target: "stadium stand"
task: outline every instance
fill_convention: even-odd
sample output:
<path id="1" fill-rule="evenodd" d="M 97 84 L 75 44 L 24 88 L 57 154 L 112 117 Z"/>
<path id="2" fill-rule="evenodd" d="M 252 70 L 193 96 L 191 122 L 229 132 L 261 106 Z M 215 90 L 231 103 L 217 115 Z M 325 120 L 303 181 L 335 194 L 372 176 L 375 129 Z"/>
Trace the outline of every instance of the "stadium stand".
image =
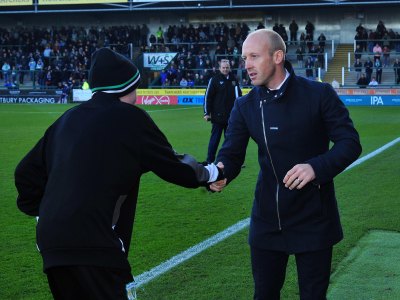
<path id="1" fill-rule="evenodd" d="M 197 82 L 202 84 L 211 77 L 220 59 L 227 58 L 231 60 L 232 68 L 242 83 L 245 76 L 244 68 L 240 63 L 240 57 L 241 43 L 250 30 L 249 26 L 243 22 L 229 25 L 222 23 L 215 24 L 201 24 L 197 27 L 190 25 L 170 25 L 165 35 L 161 32 L 156 35 L 151 34 L 146 43 L 140 38 L 142 27 L 134 26 L 92 27 L 88 29 L 74 26 L 30 29 L 23 27 L 18 27 L 12 32 L 3 28 L 0 32 L 1 46 L 0 64 L 3 66 L 1 76 L 5 86 L 9 88 L 21 88 L 25 86 L 35 88 L 61 88 L 66 84 L 71 87 L 79 87 L 87 76 L 87 72 L 90 65 L 90 56 L 93 51 L 103 46 L 110 47 L 126 55 L 133 51 L 137 57 L 146 52 L 167 52 L 176 51 L 178 54 L 173 62 L 173 68 L 177 67 L 177 71 L 167 77 L 170 86 L 178 86 L 183 75 L 194 82 L 196 77 L 205 79 Z M 288 42 L 288 59 L 294 62 L 298 60 L 296 52 L 298 46 L 302 47 L 305 56 L 311 56 L 315 66 L 325 67 L 325 58 L 325 47 L 326 41 L 314 48 L 312 41 L 307 41 L 309 48 L 300 42 Z M 299 71 L 305 74 L 305 70 L 301 67 Z M 166 85 L 161 83 L 152 85 Z"/>
<path id="2" fill-rule="evenodd" d="M 372 54 L 371 45 L 377 41 L 391 50 L 382 72 L 382 86 L 394 85 L 396 81 L 393 65 L 400 52 L 399 35 L 393 25 L 393 19 L 389 25 L 379 20 L 376 28 L 372 21 L 359 23 L 351 29 L 346 28 L 342 19 L 339 26 L 334 24 L 339 22 L 332 17 L 324 15 L 325 24 L 315 17 L 304 19 L 319 13 L 312 11 L 311 15 L 299 9 L 294 11 L 297 18 L 290 14 L 272 10 L 270 15 L 264 16 L 259 12 L 249 11 L 242 14 L 223 14 L 221 18 L 214 14 L 199 14 L 183 13 L 181 18 L 172 21 L 166 14 L 162 14 L 156 19 L 145 22 L 140 18 L 133 23 L 127 21 L 128 15 L 120 14 L 107 22 L 100 22 L 97 15 L 87 15 L 86 21 L 76 22 L 76 17 L 60 21 L 60 26 L 50 26 L 52 19 L 49 14 L 47 22 L 43 19 L 39 22 L 28 17 L 12 29 L 2 24 L 8 20 L 0 21 L 0 65 L 2 69 L 0 76 L 1 88 L 29 88 L 44 89 L 55 88 L 62 89 L 66 85 L 72 88 L 81 86 L 83 79 L 87 77 L 87 70 L 90 63 L 90 54 L 96 49 L 103 46 L 110 47 L 135 60 L 136 64 L 143 68 L 143 53 L 178 52 L 172 63 L 177 70 L 175 79 L 168 75 L 168 70 L 171 66 L 167 66 L 165 72 L 144 70 L 144 87 L 178 86 L 182 76 L 189 80 L 189 86 L 204 87 L 207 80 L 215 71 L 218 60 L 225 57 L 231 60 L 232 68 L 244 86 L 249 85 L 243 65 L 240 60 L 241 43 L 248 32 L 257 28 L 261 25 L 267 28 L 275 28 L 288 43 L 287 59 L 291 61 L 297 73 L 307 78 L 306 60 L 311 56 L 312 68 L 308 70 L 308 75 L 312 74 L 312 79 L 318 77 L 327 82 L 331 82 L 334 77 L 344 86 L 356 86 L 357 78 L 353 66 L 353 51 L 350 43 L 360 46 L 362 63 Z M 298 26 L 297 39 L 289 41 L 287 29 L 294 20 Z M 382 15 L 380 10 L 375 8 L 367 11 L 372 19 Z M 310 40 L 311 36 L 305 28 L 309 22 L 314 26 L 314 41 Z M 43 26 L 29 26 L 29 22 L 43 24 Z M 347 49 L 347 60 L 341 49 Z M 353 40 L 352 36 L 351 31 L 356 32 Z M 335 15 L 341 14 L 340 8 Z M 300 46 L 302 53 L 297 53 Z M 44 64 L 38 63 L 40 58 Z M 11 66 L 8 70 L 6 62 Z M 36 63 L 34 67 L 32 60 Z"/>

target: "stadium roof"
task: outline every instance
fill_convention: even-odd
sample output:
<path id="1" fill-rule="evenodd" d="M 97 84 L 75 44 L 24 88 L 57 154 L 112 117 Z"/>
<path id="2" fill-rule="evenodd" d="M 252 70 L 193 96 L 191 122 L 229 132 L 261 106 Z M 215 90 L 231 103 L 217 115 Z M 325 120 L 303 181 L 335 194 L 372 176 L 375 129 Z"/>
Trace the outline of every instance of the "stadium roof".
<path id="1" fill-rule="evenodd" d="M 284 0 L 207 0 L 188 0 L 184 1 L 178 0 L 150 0 L 146 1 L 138 0 L 0 0 L 1 14 L 22 13 L 82 12 L 111 11 L 155 11 L 178 10 L 207 10 L 230 9 L 234 10 L 239 9 L 257 9 L 268 8 L 291 7 L 310 7 L 345 6 L 347 5 L 356 6 L 395 4 L 400 5 L 400 1 L 390 0 L 371 1 L 359 0 L 318 0 L 314 1 Z"/>

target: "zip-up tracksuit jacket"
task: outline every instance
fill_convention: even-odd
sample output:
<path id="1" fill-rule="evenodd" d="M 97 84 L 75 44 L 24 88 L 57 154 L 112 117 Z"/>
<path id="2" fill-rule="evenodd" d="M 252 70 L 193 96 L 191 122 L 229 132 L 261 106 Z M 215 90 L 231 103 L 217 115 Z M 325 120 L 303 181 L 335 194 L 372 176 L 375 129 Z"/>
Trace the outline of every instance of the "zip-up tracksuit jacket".
<path id="1" fill-rule="evenodd" d="M 44 271 L 52 267 L 82 265 L 125 269 L 131 271 L 127 258 L 131 239 L 140 178 L 143 173 L 151 171 L 166 181 L 190 188 L 195 188 L 207 182 L 209 178 L 209 172 L 189 155 L 177 155 L 165 137 L 146 112 L 135 106 L 121 102 L 116 96 L 99 92 L 94 95 L 91 100 L 69 110 L 50 126 L 36 145 L 17 166 L 15 174 L 15 181 L 18 192 L 17 204 L 20 210 L 31 216 L 39 216 L 37 227 L 37 243 L 44 262 Z"/>
<path id="2" fill-rule="evenodd" d="M 204 115 L 211 115 L 211 122 L 220 124 L 225 126 L 228 122 L 229 116 L 234 104 L 235 99 L 243 95 L 242 94 L 239 84 L 231 72 L 226 76 L 220 73 L 211 78 L 207 87 L 205 95 L 204 106 Z"/>
<path id="3" fill-rule="evenodd" d="M 258 158 L 260 169 L 256 186 L 251 217 L 249 240 L 250 245 L 259 248 L 286 252 L 290 254 L 319 250 L 329 247 L 340 241 L 343 236 L 335 195 L 333 178 L 359 157 L 361 150 L 359 136 L 352 123 L 348 111 L 331 86 L 328 84 L 311 81 L 295 75 L 290 63 L 286 62 L 285 67 L 291 74 L 274 98 L 270 96 L 270 91 L 265 87 L 255 87 L 246 95 L 236 100 L 229 122 L 225 140 L 216 160 L 223 162 L 225 175 L 230 183 L 239 173 L 243 164 L 249 138 L 253 139 L 258 146 Z M 284 186 L 283 179 L 288 171 L 295 165 L 302 163 L 309 163 L 317 174 L 315 180 L 299 190 L 290 190 Z M 333 141 L 333 148 L 329 148 L 329 141 Z"/>

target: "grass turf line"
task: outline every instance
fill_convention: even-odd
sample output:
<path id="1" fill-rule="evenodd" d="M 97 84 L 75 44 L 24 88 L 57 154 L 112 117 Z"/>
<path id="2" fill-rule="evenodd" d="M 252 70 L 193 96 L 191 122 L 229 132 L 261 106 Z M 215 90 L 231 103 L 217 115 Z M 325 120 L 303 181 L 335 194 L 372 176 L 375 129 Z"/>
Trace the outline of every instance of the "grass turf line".
<path id="1" fill-rule="evenodd" d="M 366 299 L 375 300 L 383 300 L 400 299 L 400 265 L 398 252 L 400 248 L 400 232 L 394 232 L 373 230 L 369 232 L 362 238 L 338 267 L 337 271 L 333 274 L 331 279 L 332 283 L 328 297 L 330 299 L 343 299 L 362 300 Z"/>

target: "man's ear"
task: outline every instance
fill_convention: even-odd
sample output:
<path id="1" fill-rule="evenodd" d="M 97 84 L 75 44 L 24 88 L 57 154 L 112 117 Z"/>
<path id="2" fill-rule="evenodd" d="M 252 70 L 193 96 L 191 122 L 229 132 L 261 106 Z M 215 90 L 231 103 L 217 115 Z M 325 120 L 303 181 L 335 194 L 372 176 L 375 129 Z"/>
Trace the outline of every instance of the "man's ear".
<path id="1" fill-rule="evenodd" d="M 277 50 L 274 54 L 274 60 L 275 64 L 279 64 L 283 62 L 284 60 L 284 56 L 285 58 L 284 52 L 281 50 Z"/>

